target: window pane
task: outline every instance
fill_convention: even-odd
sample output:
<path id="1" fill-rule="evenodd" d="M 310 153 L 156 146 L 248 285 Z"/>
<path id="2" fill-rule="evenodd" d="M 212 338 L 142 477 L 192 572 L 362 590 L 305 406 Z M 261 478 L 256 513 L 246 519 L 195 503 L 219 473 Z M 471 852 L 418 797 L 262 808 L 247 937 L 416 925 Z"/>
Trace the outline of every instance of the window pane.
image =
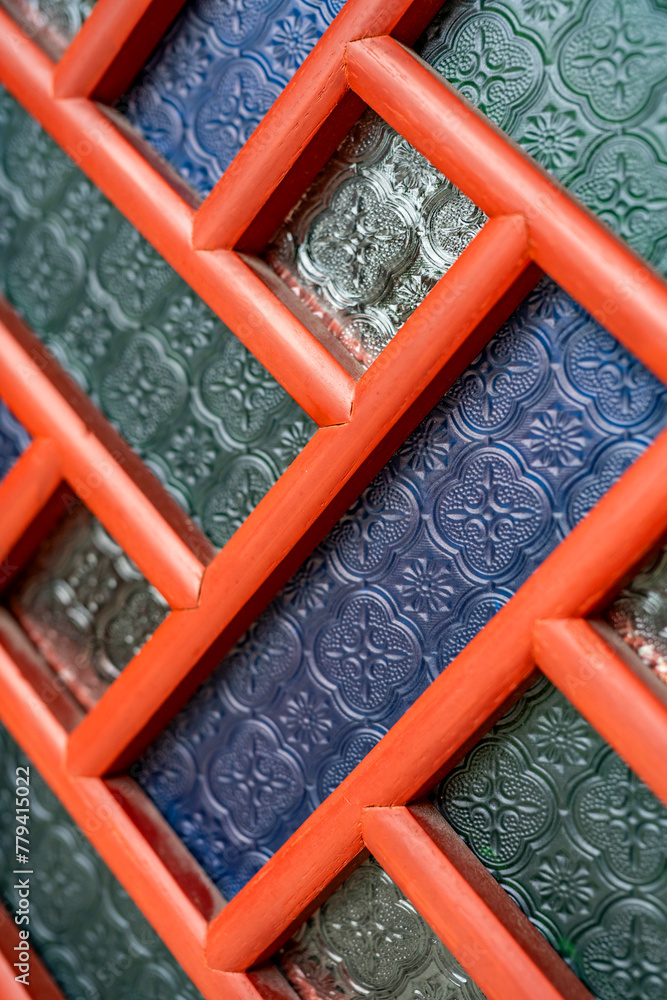
<path id="1" fill-rule="evenodd" d="M 590 207 L 655 266 L 667 273 L 667 145 L 664 123 L 667 112 L 667 11 L 659 0 L 590 0 L 574 5 L 568 0 L 448 0 L 415 50 Z"/>
<path id="2" fill-rule="evenodd" d="M 589 725 L 557 689 L 542 678 L 446 778 L 435 794 L 435 805 L 504 888 L 599 1000 L 660 1000 L 667 992 L 667 960 L 664 947 L 667 931 L 667 811 L 643 783 Z"/>
<path id="3" fill-rule="evenodd" d="M 138 652 L 170 610 L 163 598 L 148 582 L 96 519 L 71 497 L 72 507 L 23 571 L 9 598 L 11 607 L 30 637 L 51 665 L 63 678 L 84 707 L 91 708 L 111 682 Z"/>
<path id="4" fill-rule="evenodd" d="M 0 6 L 4 7 L 18 22 L 32 39 L 33 38 L 55 59 L 59 58 L 77 33 L 84 22 L 91 12 L 96 0 L 0 0 Z"/>
<path id="5" fill-rule="evenodd" d="M 487 216 L 383 120 L 370 110 L 366 112 L 301 199 L 275 237 L 266 257 L 296 295 L 305 300 L 364 367 L 370 364 L 483 226 Z"/>
<path id="6" fill-rule="evenodd" d="M 157 997 L 179 1000 L 198 1000 L 201 996 L 75 823 L 47 786 L 41 776 L 2 726 L 0 726 L 0 863 L 0 895 L 11 915 L 17 909 L 19 900 L 14 870 L 23 866 L 15 860 L 16 813 L 16 767 L 30 766 L 30 876 L 30 947 L 35 949 L 68 999 L 103 997 L 107 1000 L 122 1000 Z"/>
<path id="7" fill-rule="evenodd" d="M 667 551 L 662 550 L 650 561 L 613 602 L 606 613 L 606 618 L 658 677 L 667 683 Z"/>
<path id="8" fill-rule="evenodd" d="M 190 0 L 146 67 L 119 105 L 128 119 L 202 197 L 207 195 L 336 15 L 345 0 L 262 0 L 251 4 L 217 3 L 213 0 Z"/>
<path id="9" fill-rule="evenodd" d="M 0 288 L 66 369 L 72 375 L 216 546 L 223 546 L 315 432 L 315 424 L 201 300 L 72 163 L 37 124 L 3 90 L 0 99 Z"/>
<path id="10" fill-rule="evenodd" d="M 277 956 L 278 963 L 302 1000 L 355 1000 L 363 996 L 372 996 L 374 1000 L 484 1000 L 484 995 L 377 862 L 372 857 L 358 868 L 306 923 L 294 939 Z"/>

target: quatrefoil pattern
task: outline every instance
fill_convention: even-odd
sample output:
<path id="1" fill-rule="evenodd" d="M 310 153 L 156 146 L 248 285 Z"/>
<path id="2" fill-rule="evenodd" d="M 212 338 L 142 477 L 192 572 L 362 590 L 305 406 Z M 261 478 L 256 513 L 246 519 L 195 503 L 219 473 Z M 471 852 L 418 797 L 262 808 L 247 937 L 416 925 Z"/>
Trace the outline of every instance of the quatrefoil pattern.
<path id="1" fill-rule="evenodd" d="M 0 726 L 0 899 L 12 914 L 18 905 L 15 874 L 15 796 L 17 767 L 30 766 L 30 844 L 34 873 L 31 884 L 30 942 L 66 997 L 89 998 L 104 996 L 106 1000 L 168 997 L 180 1000 L 203 1000 L 199 993 L 89 842 L 4 727 Z M 89 822 L 100 822 L 91 814 Z"/>
<path id="2" fill-rule="evenodd" d="M 444 780 L 434 794 L 434 803 L 504 888 L 599 1000 L 659 1000 L 667 989 L 667 962 L 662 944 L 667 936 L 667 810 L 556 688 L 542 678 Z"/>
<path id="3" fill-rule="evenodd" d="M 287 218 L 266 252 L 267 259 L 296 295 L 304 300 L 361 363 L 369 365 L 483 226 L 486 215 L 373 111 L 367 110 Z"/>
<path id="4" fill-rule="evenodd" d="M 190 0 L 128 93 L 118 103 L 128 119 L 201 196 L 208 194 L 343 5 L 344 0 L 229 0 L 223 3 L 212 0 Z"/>
<path id="5" fill-rule="evenodd" d="M 553 174 L 651 262 L 667 274 L 667 143 L 663 124 L 667 110 L 667 13 L 659 0 L 550 0 L 455 0 L 446 4 L 415 48 L 417 52 Z M 641 293 L 641 272 L 631 293 Z"/>
<path id="6" fill-rule="evenodd" d="M 234 893 L 357 764 L 422 691 L 491 618 L 667 422 L 667 392 L 589 316 L 546 278 L 533 292 L 359 498 L 136 767 L 139 780 L 205 868 L 228 896 Z M 484 818 L 485 828 L 498 827 L 494 850 L 517 854 L 521 846 L 507 839 L 513 822 L 530 817 L 531 842 L 539 843 L 551 826 L 551 799 L 537 796 L 532 779 L 519 771 L 504 783 L 495 813 Z M 250 774 L 245 748 L 254 740 L 263 765 Z M 577 752 L 576 730 L 568 754 Z M 210 761 L 222 762 L 212 773 Z"/>
<path id="7" fill-rule="evenodd" d="M 313 435 L 315 425 L 260 364 L 127 221 L 111 205 L 5 91 L 0 91 L 0 288 L 67 371 L 83 387 L 178 502 L 219 548 L 224 545 Z"/>
<path id="8" fill-rule="evenodd" d="M 302 1000 L 311 1000 L 315 996 L 330 999 L 371 995 L 376 1000 L 484 1000 L 484 996 L 474 982 L 374 859 L 370 858 L 362 864 L 307 922 L 279 954 L 278 959 L 281 968 Z"/>

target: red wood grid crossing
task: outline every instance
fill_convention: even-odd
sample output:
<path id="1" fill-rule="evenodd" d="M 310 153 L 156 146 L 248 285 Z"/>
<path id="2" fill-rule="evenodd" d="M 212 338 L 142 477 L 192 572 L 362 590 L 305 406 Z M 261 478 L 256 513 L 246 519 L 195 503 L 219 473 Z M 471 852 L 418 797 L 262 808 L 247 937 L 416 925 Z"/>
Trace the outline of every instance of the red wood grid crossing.
<path id="1" fill-rule="evenodd" d="M 86 717 L 63 691 L 53 698 L 47 669 L 6 616 L 0 618 L 0 716 L 207 999 L 295 998 L 285 979 L 262 963 L 370 849 L 492 1000 L 579 1000 L 590 995 L 479 865 L 429 805 L 409 808 L 494 721 L 540 667 L 666 803 L 667 785 L 657 749 L 667 744 L 665 695 L 617 647 L 586 622 L 667 534 L 667 432 L 663 433 L 353 772 L 228 905 L 132 779 L 107 775 L 127 767 L 202 680 L 546 271 L 656 374 L 667 383 L 667 286 L 648 265 L 407 48 L 434 15 L 442 0 L 349 0 L 201 207 L 162 174 L 95 102 L 120 95 L 181 7 L 183 0 L 101 0 L 57 66 L 0 10 L 0 80 L 271 372 L 320 426 L 313 439 L 221 552 L 215 553 L 28 329 L 7 307 L 0 307 L 0 394 L 35 438 L 0 487 L 0 556 L 4 559 L 35 522 L 62 480 L 75 490 L 168 601 L 173 611 Z M 367 104 L 372 107 L 486 212 L 490 220 L 366 373 L 334 351 L 326 330 L 288 295 L 282 300 L 251 253 L 262 246 Z M 0 986 L 14 988 L 12 970 L 0 960 Z"/>

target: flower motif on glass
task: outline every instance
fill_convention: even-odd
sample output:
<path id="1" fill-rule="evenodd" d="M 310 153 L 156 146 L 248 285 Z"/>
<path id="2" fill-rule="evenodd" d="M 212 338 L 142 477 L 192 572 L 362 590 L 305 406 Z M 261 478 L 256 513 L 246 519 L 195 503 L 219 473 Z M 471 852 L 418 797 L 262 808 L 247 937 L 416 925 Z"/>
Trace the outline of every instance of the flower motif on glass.
<path id="1" fill-rule="evenodd" d="M 228 746 L 219 749 L 213 756 L 209 765 L 209 784 L 216 802 L 229 813 L 238 830 L 255 837 L 267 836 L 285 814 L 291 810 L 302 795 L 303 782 L 294 760 L 279 748 L 277 739 L 270 731 L 258 723 L 248 722 L 239 725 Z"/>
<path id="2" fill-rule="evenodd" d="M 404 598 L 408 602 L 407 606 L 419 613 L 432 614 L 448 609 L 453 592 L 449 564 L 443 561 L 422 559 L 411 561 L 404 570 L 399 588 Z"/>
<path id="3" fill-rule="evenodd" d="M 203 104 L 196 118 L 196 129 L 199 141 L 204 149 L 215 157 L 225 169 L 248 138 L 278 96 L 279 89 L 267 79 L 260 63 L 242 57 L 237 59 L 222 62 L 223 70 L 215 87 L 214 95 Z"/>
<path id="4" fill-rule="evenodd" d="M 551 809 L 549 793 L 526 768 L 520 754 L 512 746 L 508 745 L 481 745 L 471 752 L 464 769 L 460 771 L 447 783 L 443 805 L 446 816 L 489 866 L 504 865 L 515 862 L 528 845 L 546 832 L 551 818 Z"/>
<path id="5" fill-rule="evenodd" d="M 557 767 L 565 765 L 572 767 L 585 765 L 591 748 L 590 728 L 575 709 L 570 704 L 552 706 L 537 717 L 529 737 L 537 752 L 537 760 L 544 760 Z"/>
<path id="6" fill-rule="evenodd" d="M 563 852 L 557 852 L 553 857 L 544 860 L 534 880 L 535 885 L 546 907 L 558 913 L 569 915 L 576 913 L 585 914 L 593 894 L 589 873 L 585 865 L 574 860 Z"/>
<path id="7" fill-rule="evenodd" d="M 667 816 L 664 809 L 650 791 L 622 760 L 614 755 L 609 757 L 599 772 L 580 787 L 573 804 L 573 818 L 584 837 L 604 855 L 614 876 L 628 882 L 647 885 L 663 875 L 667 848 Z"/>
<path id="8" fill-rule="evenodd" d="M 315 658 L 326 682 L 337 690 L 349 709 L 358 713 L 376 712 L 387 705 L 403 682 L 413 678 L 421 658 L 416 641 L 410 632 L 398 623 L 385 605 L 376 596 L 357 596 L 346 601 L 335 622 L 325 627 L 315 641 Z"/>
<path id="9" fill-rule="evenodd" d="M 330 707 L 325 700 L 308 691 L 302 691 L 297 693 L 287 701 L 281 720 L 285 730 L 288 734 L 288 742 L 294 742 L 303 745 L 307 750 L 313 746 L 327 744 L 332 727 Z"/>
<path id="10" fill-rule="evenodd" d="M 321 33 L 316 24 L 314 16 L 309 16 L 295 13 L 276 21 L 270 42 L 276 62 L 286 70 L 292 72 L 298 68 L 314 46 Z"/>
<path id="11" fill-rule="evenodd" d="M 537 468 L 548 468 L 555 472 L 565 468 L 573 468 L 582 464 L 585 441 L 582 414 L 576 411 L 552 409 L 535 414 L 530 423 L 527 437 L 524 441 L 532 456 L 532 465 Z"/>
<path id="12" fill-rule="evenodd" d="M 574 91 L 585 96 L 594 112 L 603 119 L 618 122 L 634 117 L 650 98 L 653 87 L 657 87 L 667 76 L 667 25 L 663 16 L 643 0 L 596 0 L 588 6 L 586 19 L 573 30 L 561 52 L 560 69 L 566 85 Z"/>
<path id="13" fill-rule="evenodd" d="M 122 220 L 113 238 L 101 254 L 98 265 L 98 276 L 101 286 L 113 296 L 124 313 L 131 319 L 140 319 L 156 304 L 168 285 L 174 282 L 174 273 L 167 263 L 126 220 Z"/>
<path id="14" fill-rule="evenodd" d="M 218 420 L 223 433 L 234 442 L 248 442 L 264 436 L 270 420 L 286 399 L 285 391 L 235 337 L 228 337 L 205 369 L 201 378 L 201 397 L 208 411 Z"/>
<path id="15" fill-rule="evenodd" d="M 222 687 L 228 690 L 233 700 L 245 706 L 261 704 L 273 696 L 276 682 L 286 680 L 294 674 L 300 664 L 301 646 L 295 630 L 288 622 L 265 613 L 249 629 L 242 647 L 237 647 L 228 655 Z"/>
<path id="16" fill-rule="evenodd" d="M 345 956 L 345 966 L 353 981 L 375 990 L 390 990 L 401 982 L 403 967 L 417 964 L 419 956 L 426 949 L 426 942 L 420 931 L 420 919 L 414 911 L 397 905 L 396 890 L 391 882 L 376 879 L 372 868 L 361 868 L 346 882 L 344 891 L 333 895 L 322 908 L 319 923 L 321 935 L 333 953 Z"/>
<path id="17" fill-rule="evenodd" d="M 202 519 L 205 532 L 214 543 L 220 547 L 224 546 L 266 494 L 275 481 L 275 474 L 260 458 L 250 455 L 234 458 L 220 474 L 218 486 L 214 487 L 204 505 Z"/>
<path id="18" fill-rule="evenodd" d="M 655 907 L 639 901 L 621 901 L 605 913 L 599 926 L 592 930 L 583 944 L 580 962 L 583 973 L 592 990 L 605 1000 L 661 1000 L 667 980 L 667 962 L 664 944 L 667 937 L 667 917 Z"/>
<path id="19" fill-rule="evenodd" d="M 464 564 L 481 577 L 496 577 L 504 572 L 531 547 L 541 541 L 549 524 L 547 499 L 537 485 L 528 480 L 515 459 L 497 451 L 482 452 L 475 450 L 461 462 L 458 475 L 437 497 L 434 513 L 435 525 L 444 542 L 459 552 Z"/>
<path id="20" fill-rule="evenodd" d="M 344 180 L 334 192 L 328 205 L 312 223 L 305 242 L 300 249 L 300 261 L 305 271 L 324 284 L 333 301 L 342 307 L 349 307 L 364 303 L 369 304 L 380 299 L 392 276 L 405 266 L 412 241 L 412 230 L 409 220 L 388 202 L 387 194 L 368 178 L 353 176 Z"/>
<path id="21" fill-rule="evenodd" d="M 79 286 L 83 275 L 83 268 L 80 255 L 66 243 L 61 232 L 45 222 L 33 229 L 19 253 L 10 263 L 7 274 L 7 283 L 14 300 L 19 306 L 29 323 L 39 329 L 55 320 Z"/>
<path id="22" fill-rule="evenodd" d="M 649 371 L 614 338 L 602 328 L 586 324 L 568 342 L 565 357 L 565 366 L 574 387 L 593 402 L 595 409 L 606 422 L 616 426 L 635 426 L 652 415 L 659 402 L 662 388 Z"/>
<path id="23" fill-rule="evenodd" d="M 129 441 L 134 444 L 142 444 L 154 436 L 163 425 L 182 407 L 187 395 L 187 387 L 182 369 L 165 356 L 159 343 L 148 335 L 137 336 L 129 343 L 118 362 L 110 368 L 102 383 L 101 394 L 103 404 L 107 412 L 118 424 Z"/>
<path id="24" fill-rule="evenodd" d="M 539 82 L 539 57 L 533 45 L 525 39 L 513 36 L 509 25 L 504 18 L 493 12 L 465 16 L 448 44 L 438 47 L 429 56 L 429 60 L 440 73 L 469 100 L 478 106 L 494 121 L 506 129 L 514 111 Z"/>

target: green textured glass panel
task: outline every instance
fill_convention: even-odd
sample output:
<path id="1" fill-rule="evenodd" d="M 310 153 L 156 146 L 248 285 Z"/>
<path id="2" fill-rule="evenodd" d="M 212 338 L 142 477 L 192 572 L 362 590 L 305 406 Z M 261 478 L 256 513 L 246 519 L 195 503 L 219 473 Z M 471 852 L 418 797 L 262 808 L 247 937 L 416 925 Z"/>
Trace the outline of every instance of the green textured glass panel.
<path id="1" fill-rule="evenodd" d="M 667 988 L 667 810 L 556 688 L 542 678 L 445 779 L 435 794 L 435 804 L 458 833 L 599 1000 L 665 1000 Z"/>
<path id="2" fill-rule="evenodd" d="M 200 995 L 121 886 L 5 729 L 0 725 L 0 896 L 12 916 L 18 905 L 15 870 L 29 870 L 30 908 L 29 941 L 69 1000 L 199 1000 Z M 30 766 L 29 866 L 18 864 L 15 857 L 16 814 L 15 798 L 16 767 Z"/>
<path id="3" fill-rule="evenodd" d="M 658 268 L 667 273 L 667 11 L 660 0 L 471 0 L 449 0 L 418 45 L 416 50 L 456 87 Z"/>
<path id="4" fill-rule="evenodd" d="M 4 92 L 0 92 L 0 288 L 66 369 L 75 378 L 216 546 L 223 546 L 314 433 L 315 425 L 273 378 L 23 110 Z"/>
<path id="5" fill-rule="evenodd" d="M 361 865 L 303 926 L 297 935 L 278 956 L 279 966 L 303 1000 L 358 1000 L 369 996 L 376 1000 L 484 1000 L 484 995 L 377 862 L 372 858 Z"/>
<path id="6" fill-rule="evenodd" d="M 667 550 L 662 550 L 653 558 L 618 596 L 606 612 L 606 618 L 638 655 L 667 684 Z"/>
<path id="7" fill-rule="evenodd" d="M 24 628 L 52 666 L 63 678 L 84 707 L 89 708 L 97 701 L 108 685 L 139 651 L 168 613 L 168 605 L 95 518 L 84 507 L 75 507 L 41 546 L 25 569 L 10 596 L 10 604 Z"/>
<path id="8" fill-rule="evenodd" d="M 372 110 L 367 110 L 291 212 L 267 252 L 267 259 L 296 295 L 303 298 L 361 364 L 369 366 L 487 221 L 483 212 Z"/>
<path id="9" fill-rule="evenodd" d="M 4 7 L 18 22 L 24 30 L 55 58 L 59 57 L 77 33 L 95 5 L 96 0 L 0 0 L 0 6 Z"/>

